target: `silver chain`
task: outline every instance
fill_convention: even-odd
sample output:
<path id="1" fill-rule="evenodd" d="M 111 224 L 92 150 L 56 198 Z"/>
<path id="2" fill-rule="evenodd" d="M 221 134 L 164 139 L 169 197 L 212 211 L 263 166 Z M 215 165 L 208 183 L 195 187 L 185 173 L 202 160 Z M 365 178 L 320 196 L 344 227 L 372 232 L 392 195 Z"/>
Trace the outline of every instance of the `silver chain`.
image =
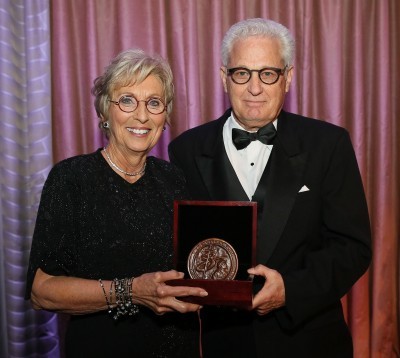
<path id="1" fill-rule="evenodd" d="M 113 167 L 120 172 L 128 176 L 136 176 L 141 175 L 145 172 L 146 166 L 146 162 L 145 162 L 143 167 L 140 171 L 132 173 L 127 172 L 122 169 L 115 164 L 111 159 L 106 149 L 106 147 L 104 147 L 104 153 L 105 153 L 108 160 Z"/>

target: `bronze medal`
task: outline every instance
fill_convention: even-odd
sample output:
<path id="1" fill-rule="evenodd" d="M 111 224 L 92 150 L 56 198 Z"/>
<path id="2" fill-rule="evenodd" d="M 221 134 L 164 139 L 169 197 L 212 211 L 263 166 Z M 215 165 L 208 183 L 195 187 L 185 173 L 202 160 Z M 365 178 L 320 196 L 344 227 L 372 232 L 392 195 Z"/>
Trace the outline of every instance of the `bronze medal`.
<path id="1" fill-rule="evenodd" d="M 192 279 L 230 280 L 235 278 L 238 268 L 238 260 L 236 252 L 228 242 L 218 238 L 210 238 L 200 242 L 194 246 L 188 257 L 187 266 L 189 274 Z"/>

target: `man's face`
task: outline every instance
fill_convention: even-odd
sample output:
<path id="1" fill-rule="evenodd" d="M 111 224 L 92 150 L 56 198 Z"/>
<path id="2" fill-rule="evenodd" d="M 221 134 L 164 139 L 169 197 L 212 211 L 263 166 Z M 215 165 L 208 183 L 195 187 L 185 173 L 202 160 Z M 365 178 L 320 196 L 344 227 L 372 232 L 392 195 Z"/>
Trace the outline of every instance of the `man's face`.
<path id="1" fill-rule="evenodd" d="M 228 67 L 221 67 L 221 76 L 223 83 L 225 92 L 228 94 L 236 120 L 247 130 L 256 130 L 276 119 L 282 108 L 286 92 L 288 92 L 292 77 L 293 69 L 291 66 L 284 75 L 280 76 L 277 82 L 271 85 L 263 83 L 259 78 L 257 73 L 253 71 L 249 82 L 242 84 L 236 84 L 228 74 L 226 68 L 244 67 L 251 70 L 258 70 L 268 67 L 283 68 L 284 64 L 280 54 L 280 45 L 278 40 L 262 37 L 251 37 L 246 39 L 236 41 L 233 46 L 229 60 Z"/>

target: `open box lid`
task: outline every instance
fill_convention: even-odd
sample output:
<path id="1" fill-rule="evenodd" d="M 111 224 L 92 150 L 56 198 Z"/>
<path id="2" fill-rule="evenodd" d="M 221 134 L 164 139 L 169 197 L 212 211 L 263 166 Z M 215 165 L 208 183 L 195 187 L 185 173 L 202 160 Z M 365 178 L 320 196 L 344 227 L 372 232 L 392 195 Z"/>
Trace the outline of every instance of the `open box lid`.
<path id="1" fill-rule="evenodd" d="M 254 266 L 256 262 L 257 207 L 257 203 L 240 201 L 202 201 L 180 200 L 174 202 L 174 265 L 177 270 L 185 273 L 185 280 L 174 280 L 173 285 L 185 285 L 202 287 L 209 292 L 209 296 L 202 298 L 196 297 L 187 301 L 203 304 L 212 304 L 238 306 L 251 306 L 252 294 L 252 281 L 248 274 L 247 269 Z M 236 276 L 233 280 L 219 280 L 189 279 L 188 258 L 193 248 L 200 242 L 212 238 L 222 239 L 231 245 L 237 254 L 238 262 L 238 270 Z"/>
<path id="2" fill-rule="evenodd" d="M 247 269 L 255 265 L 256 261 L 257 206 L 256 202 L 230 201 L 174 201 L 174 263 L 177 270 L 184 272 L 188 275 L 187 264 L 187 260 L 191 251 L 196 244 L 206 239 L 213 238 L 221 239 L 229 243 L 236 252 L 238 257 L 239 267 L 236 279 L 247 279 Z"/>

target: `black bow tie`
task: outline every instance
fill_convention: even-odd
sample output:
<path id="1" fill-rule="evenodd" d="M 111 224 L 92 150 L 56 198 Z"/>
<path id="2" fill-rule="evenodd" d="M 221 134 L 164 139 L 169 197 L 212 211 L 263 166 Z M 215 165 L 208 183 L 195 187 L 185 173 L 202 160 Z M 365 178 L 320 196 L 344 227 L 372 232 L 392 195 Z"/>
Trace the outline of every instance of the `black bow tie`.
<path id="1" fill-rule="evenodd" d="M 272 122 L 270 122 L 265 126 L 261 128 L 256 132 L 252 133 L 236 128 L 232 129 L 232 137 L 233 143 L 238 150 L 246 148 L 250 143 L 252 141 L 258 140 L 264 144 L 273 144 L 273 141 L 276 135 L 276 130 Z"/>

